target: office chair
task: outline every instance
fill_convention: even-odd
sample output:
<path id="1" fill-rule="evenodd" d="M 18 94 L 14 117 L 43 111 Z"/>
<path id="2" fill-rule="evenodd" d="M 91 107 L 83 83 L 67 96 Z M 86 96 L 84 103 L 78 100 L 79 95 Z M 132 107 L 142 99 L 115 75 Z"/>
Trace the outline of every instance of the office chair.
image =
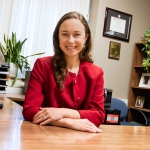
<path id="1" fill-rule="evenodd" d="M 144 113 L 141 111 L 135 108 L 130 108 L 128 109 L 127 105 L 121 100 L 116 98 L 112 98 L 111 100 L 111 104 L 110 108 L 112 109 L 116 109 L 121 110 L 120 119 L 120 125 L 131 126 L 146 126 L 147 124 L 147 119 Z M 137 114 L 132 116 L 137 116 L 131 119 L 133 120 L 131 122 L 127 122 L 128 113 Z"/>

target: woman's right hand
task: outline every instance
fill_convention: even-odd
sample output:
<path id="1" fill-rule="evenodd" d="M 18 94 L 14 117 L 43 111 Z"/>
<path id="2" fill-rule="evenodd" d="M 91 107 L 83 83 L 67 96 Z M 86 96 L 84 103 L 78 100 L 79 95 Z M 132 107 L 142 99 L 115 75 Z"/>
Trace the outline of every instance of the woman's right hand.
<path id="1" fill-rule="evenodd" d="M 59 108 L 49 107 L 47 108 L 41 108 L 39 112 L 36 114 L 35 115 L 33 118 L 33 123 L 39 124 L 41 125 L 45 125 L 50 123 L 51 122 L 57 121 L 61 119 L 65 118 L 80 119 L 80 115 L 78 111 L 76 110 L 65 108 Z"/>
<path id="2" fill-rule="evenodd" d="M 62 119 L 61 119 L 58 121 L 51 122 L 50 125 L 59 126 L 65 127 L 76 130 L 80 131 L 89 132 L 96 133 L 100 133 L 103 131 L 99 128 L 98 128 L 91 122 L 87 119 L 74 119 L 68 118 L 64 118 Z"/>
<path id="3" fill-rule="evenodd" d="M 68 123 L 69 128 L 76 130 L 89 132 L 98 133 L 102 132 L 103 131 L 99 128 L 98 128 L 91 122 L 87 119 L 70 119 L 69 118 Z"/>

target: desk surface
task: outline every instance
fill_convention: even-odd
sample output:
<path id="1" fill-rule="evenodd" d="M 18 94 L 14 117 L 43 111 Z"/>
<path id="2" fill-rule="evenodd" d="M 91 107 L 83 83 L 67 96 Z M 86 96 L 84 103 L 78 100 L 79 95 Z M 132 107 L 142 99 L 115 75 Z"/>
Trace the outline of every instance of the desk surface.
<path id="1" fill-rule="evenodd" d="M 22 113 L 22 107 L 14 102 L 5 97 L 3 101 L 4 105 L 3 109 L 0 109 L 0 149 L 3 150 L 42 150 L 49 150 L 47 149 L 56 150 L 113 150 L 150 150 L 150 128 L 148 127 L 126 126 L 104 125 L 100 127 L 103 131 L 103 133 L 92 133 L 76 131 L 64 128 L 55 127 L 51 126 L 40 126 L 23 120 Z"/>

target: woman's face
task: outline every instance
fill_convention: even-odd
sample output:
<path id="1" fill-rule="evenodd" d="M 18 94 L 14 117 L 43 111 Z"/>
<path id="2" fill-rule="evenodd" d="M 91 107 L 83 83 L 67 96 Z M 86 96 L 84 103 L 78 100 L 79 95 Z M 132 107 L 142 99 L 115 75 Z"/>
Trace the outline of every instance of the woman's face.
<path id="1" fill-rule="evenodd" d="M 69 20 L 65 20 L 61 25 L 59 29 L 59 46 L 64 53 L 65 55 L 65 57 L 72 57 L 79 56 L 79 52 L 82 50 L 87 39 L 87 35 L 85 35 L 85 28 L 83 24 L 82 24 L 80 20 L 76 19 L 67 19 Z"/>

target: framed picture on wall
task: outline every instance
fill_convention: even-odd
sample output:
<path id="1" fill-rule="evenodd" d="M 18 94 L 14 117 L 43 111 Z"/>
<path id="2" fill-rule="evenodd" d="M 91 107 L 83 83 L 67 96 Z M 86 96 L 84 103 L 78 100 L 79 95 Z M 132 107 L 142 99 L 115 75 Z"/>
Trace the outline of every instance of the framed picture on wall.
<path id="1" fill-rule="evenodd" d="M 135 103 L 135 107 L 143 108 L 145 99 L 145 97 L 139 96 L 138 95 Z"/>
<path id="2" fill-rule="evenodd" d="M 109 37 L 125 41 L 129 42 L 130 34 L 131 25 L 132 19 L 132 15 L 127 13 L 122 12 L 111 8 L 106 7 L 105 16 L 103 31 L 103 36 Z"/>
<path id="3" fill-rule="evenodd" d="M 150 88 L 150 74 L 146 73 L 142 73 L 142 75 L 139 83 L 139 87 L 143 87 Z"/>
<path id="4" fill-rule="evenodd" d="M 121 43 L 110 41 L 109 49 L 108 58 L 117 59 L 118 61 L 120 57 L 120 53 Z"/>

